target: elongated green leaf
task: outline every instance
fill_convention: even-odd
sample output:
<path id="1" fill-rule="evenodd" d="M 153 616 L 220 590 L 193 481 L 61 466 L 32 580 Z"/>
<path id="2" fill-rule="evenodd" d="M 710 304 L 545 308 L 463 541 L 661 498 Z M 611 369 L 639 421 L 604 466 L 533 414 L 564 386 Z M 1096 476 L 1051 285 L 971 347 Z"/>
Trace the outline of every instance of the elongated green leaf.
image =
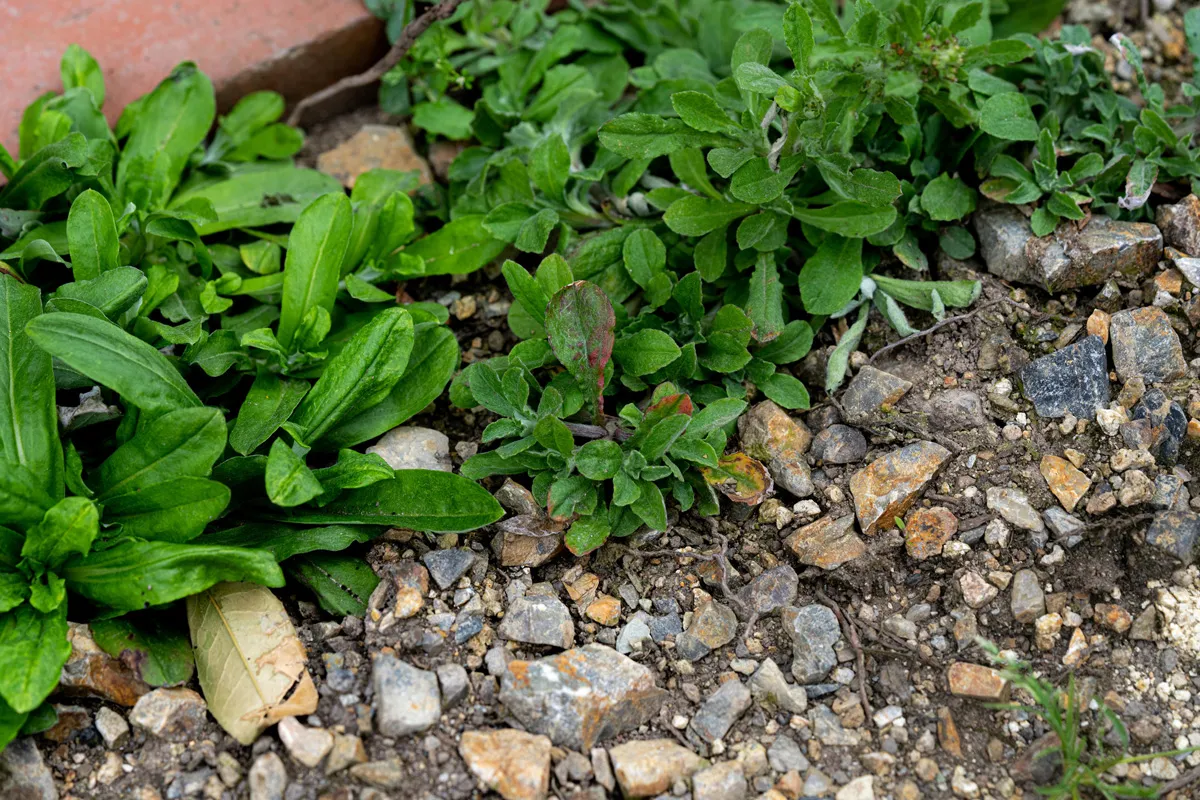
<path id="1" fill-rule="evenodd" d="M 799 287 L 804 308 L 811 314 L 827 315 L 837 313 L 858 295 L 863 272 L 862 261 L 862 239 L 828 235 L 815 254 L 806 261 L 799 274 Z"/>
<path id="2" fill-rule="evenodd" d="M 5 748 L 23 732 L 23 727 L 29 717 L 28 712 L 18 713 L 6 702 L 0 697 L 0 750 Z M 31 739 L 28 746 L 33 747 Z"/>
<path id="3" fill-rule="evenodd" d="M 855 201 L 841 201 L 828 207 L 816 209 L 806 208 L 798 208 L 792 214 L 798 219 L 817 228 L 839 234 L 843 236 L 860 238 L 870 236 L 883 231 L 890 227 L 897 217 L 897 210 L 892 206 L 874 207 Z"/>
<path id="4" fill-rule="evenodd" d="M 64 139 L 42 148 L 28 158 L 0 191 L 0 208 L 38 210 L 48 200 L 66 191 L 75 180 L 75 170 L 83 166 L 87 160 L 87 141 L 81 133 L 72 133 Z"/>
<path id="5" fill-rule="evenodd" d="M 281 519 L 292 522 L 314 524 L 386 525 L 430 532 L 458 532 L 472 530 L 495 521 L 504 514 L 500 506 L 486 490 L 464 477 L 446 472 L 423 470 L 399 470 L 394 479 L 377 483 L 365 488 L 348 491 L 332 503 L 320 509 L 300 509 Z"/>
<path id="6" fill-rule="evenodd" d="M 36 709 L 57 685 L 61 671 L 71 652 L 71 646 L 67 640 L 66 603 L 48 613 L 41 613 L 26 603 L 0 615 L 0 695 L 15 712 L 26 713 Z"/>
<path id="7" fill-rule="evenodd" d="M 684 236 L 701 236 L 717 229 L 756 210 L 756 205 L 705 198 L 690 195 L 673 202 L 662 217 L 670 229 Z"/>
<path id="8" fill-rule="evenodd" d="M 116 496 L 106 502 L 105 523 L 122 524 L 125 535 L 163 542 L 185 542 L 194 538 L 228 506 L 231 495 L 230 490 L 225 484 L 202 477 L 183 477 L 148 487 L 135 493 Z"/>
<path id="9" fill-rule="evenodd" d="M 254 548 L 269 551 L 279 563 L 301 554 L 318 551 L 342 551 L 353 544 L 367 542 L 384 532 L 388 528 L 357 525 L 335 525 L 316 527 L 304 527 L 274 522 L 246 524 L 238 527 L 205 534 L 194 541 L 196 545 L 219 545 Z"/>
<path id="10" fill-rule="evenodd" d="M 144 295 L 148 287 L 148 279 L 141 269 L 129 266 L 114 267 L 92 279 L 64 284 L 56 290 L 47 307 L 57 306 L 61 300 L 72 300 L 85 302 L 99 310 L 113 321 L 126 311 Z M 57 310 L 68 310 L 62 307 Z"/>
<path id="11" fill-rule="evenodd" d="M 0 459 L 26 467 L 37 480 L 38 485 L 48 497 L 62 497 L 62 450 L 59 443 L 54 378 L 50 356 L 36 346 L 25 330 L 28 323 L 42 313 L 38 289 L 20 283 L 7 274 L 0 274 Z"/>
<path id="12" fill-rule="evenodd" d="M 759 342 L 769 342 L 778 337 L 784 326 L 783 311 L 783 295 L 774 253 L 758 253 L 754 270 L 750 279 L 750 290 L 746 305 L 746 313 L 754 323 L 753 336 Z"/>
<path id="13" fill-rule="evenodd" d="M 135 614 L 116 619 L 93 620 L 89 626 L 96 644 L 112 657 L 122 659 L 127 665 L 132 664 L 143 681 L 154 687 L 179 685 L 191 679 L 195 666 L 187 629 L 174 625 L 171 616 L 151 613 Z"/>
<path id="14" fill-rule="evenodd" d="M 73 313 L 57 313 L 39 316 L 27 325 L 26 330 L 37 345 L 78 372 L 114 390 L 129 402 L 148 412 L 159 413 L 179 408 L 201 406 L 200 402 L 175 367 L 162 353 L 107 321 Z"/>
<path id="15" fill-rule="evenodd" d="M 266 489 L 269 499 L 279 507 L 292 507 L 304 503 L 321 494 L 323 489 L 321 484 L 298 455 L 281 439 L 276 439 L 272 444 L 269 455 L 265 477 Z"/>
<path id="16" fill-rule="evenodd" d="M 21 555 L 49 569 L 55 569 L 72 554 L 86 555 L 99 531 L 99 513 L 95 504 L 90 500 L 80 497 L 66 497 L 48 510 L 43 520 L 28 531 Z"/>
<path id="17" fill-rule="evenodd" d="M 327 431 L 344 418 L 358 410 L 369 408 L 386 398 L 406 370 L 414 339 L 412 317 L 406 309 L 390 308 L 374 316 L 327 365 L 323 374 L 295 411 L 289 426 L 303 443 L 309 444 L 318 440 Z"/>
<path id="18" fill-rule="evenodd" d="M 223 416 L 218 409 L 202 407 L 175 410 L 164 414 L 150 421 L 129 441 L 120 447 L 99 466 L 92 486 L 102 502 L 121 495 L 136 493 L 160 483 L 182 477 L 200 477 L 208 475 L 225 448 L 226 428 Z"/>
<path id="19" fill-rule="evenodd" d="M 116 227 L 111 207 L 106 199 L 96 191 L 89 189 L 78 196 L 72 203 L 67 222 L 67 233 L 73 272 L 76 281 L 93 279 L 105 271 L 117 267 L 119 250 Z"/>
<path id="20" fill-rule="evenodd" d="M 555 293 L 547 309 L 546 326 L 548 338 L 555 355 L 576 380 L 596 415 L 602 412 L 605 369 L 612 354 L 614 339 L 615 317 L 612 305 L 600 287 L 585 281 L 576 281 Z"/>
<path id="21" fill-rule="evenodd" d="M 69 590 L 115 611 L 130 611 L 174 601 L 201 591 L 221 581 L 247 581 L 278 588 L 284 584 L 283 576 L 273 557 L 266 551 L 243 548 L 126 540 L 106 550 L 73 560 L 61 571 Z"/>
<path id="22" fill-rule="evenodd" d="M 327 553 L 314 553 L 295 558 L 287 565 L 288 573 L 314 592 L 322 608 L 328 613 L 339 616 L 365 614 L 367 601 L 380 580 L 370 567 L 360 558 Z"/>
<path id="23" fill-rule="evenodd" d="M 290 234 L 284 272 L 283 298 L 277 338 L 285 348 L 291 346 L 296 333 L 306 315 L 312 308 L 322 308 L 327 312 L 332 312 L 341 266 L 349 241 L 353 218 L 350 201 L 343 193 L 337 192 L 322 196 L 309 205 L 300 216 Z"/>
<path id="24" fill-rule="evenodd" d="M 229 445 L 241 455 L 248 455 L 269 439 L 290 416 L 309 390 L 309 384 L 305 381 L 284 378 L 268 370 L 260 370 L 242 405 L 229 438 Z"/>
<path id="25" fill-rule="evenodd" d="M 626 374 L 636 376 L 646 375 L 665 367 L 679 357 L 681 349 L 667 333 L 658 330 L 646 329 L 616 341 L 613 346 L 613 356 Z"/>
<path id="26" fill-rule="evenodd" d="M 217 215 L 217 221 L 196 224 L 196 230 L 202 236 L 235 228 L 247 227 L 254 228 L 273 224 L 295 222 L 307 206 L 322 195 L 342 190 L 337 179 L 318 171 L 284 164 L 249 164 L 237 167 L 227 179 L 189 182 L 172 199 L 170 207 L 174 209 L 201 200 L 211 204 Z"/>
<path id="27" fill-rule="evenodd" d="M 437 231 L 421 238 L 405 247 L 403 254 L 410 257 L 418 257 L 424 261 L 423 275 L 466 274 L 482 268 L 501 255 L 508 243 L 495 237 L 484 227 L 484 215 L 459 216 Z"/>
<path id="28" fill-rule="evenodd" d="M 44 490 L 42 478 L 33 474 L 27 467 L 0 458 L 0 517 L 8 525 L 25 529 L 40 522 L 45 512 L 54 504 L 55 500 Z"/>

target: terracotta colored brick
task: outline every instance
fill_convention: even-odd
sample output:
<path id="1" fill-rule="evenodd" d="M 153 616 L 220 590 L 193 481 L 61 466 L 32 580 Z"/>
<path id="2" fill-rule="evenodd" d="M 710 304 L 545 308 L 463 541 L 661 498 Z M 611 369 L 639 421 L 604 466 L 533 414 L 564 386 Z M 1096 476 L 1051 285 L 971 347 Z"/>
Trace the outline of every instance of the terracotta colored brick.
<path id="1" fill-rule="evenodd" d="M 59 62 L 66 47 L 75 42 L 92 54 L 102 66 L 107 86 L 106 114 L 113 122 L 126 104 L 151 90 L 180 61 L 193 60 L 213 79 L 222 111 L 250 90 L 273 89 L 293 101 L 371 65 L 386 48 L 381 21 L 369 14 L 361 0 L 175 0 L 158 3 L 145 0 L 0 0 L 0 30 L 5 31 L 0 49 L 0 141 L 12 147 L 23 108 L 46 91 L 60 91 Z"/>

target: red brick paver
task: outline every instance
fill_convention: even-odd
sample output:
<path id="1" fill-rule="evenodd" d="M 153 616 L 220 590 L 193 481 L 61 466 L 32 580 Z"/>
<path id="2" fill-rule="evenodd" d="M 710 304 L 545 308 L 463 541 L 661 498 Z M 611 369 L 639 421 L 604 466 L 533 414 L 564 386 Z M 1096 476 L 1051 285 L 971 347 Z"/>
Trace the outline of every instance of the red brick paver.
<path id="1" fill-rule="evenodd" d="M 66 47 L 75 42 L 91 53 L 102 66 L 107 85 L 106 113 L 113 122 L 125 105 L 153 88 L 179 61 L 194 60 L 214 81 L 222 110 L 248 91 L 273 88 L 293 100 L 368 67 L 385 48 L 381 22 L 370 15 L 360 0 L 0 0 L 0 141 L 12 146 L 23 108 L 47 90 L 61 90 L 59 62 Z"/>

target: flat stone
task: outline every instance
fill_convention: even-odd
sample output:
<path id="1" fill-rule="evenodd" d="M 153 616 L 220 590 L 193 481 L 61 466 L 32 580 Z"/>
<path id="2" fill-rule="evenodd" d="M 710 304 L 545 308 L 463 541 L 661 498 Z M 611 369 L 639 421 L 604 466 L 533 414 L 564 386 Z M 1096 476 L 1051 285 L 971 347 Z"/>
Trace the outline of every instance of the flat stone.
<path id="1" fill-rule="evenodd" d="M 770 614 L 794 603 L 798 588 L 798 575 L 790 565 L 784 564 L 766 570 L 748 584 L 739 592 L 739 596 L 750 612 L 762 617 Z"/>
<path id="2" fill-rule="evenodd" d="M 437 677 L 434 672 L 419 669 L 389 654 L 377 654 L 372 663 L 372 684 L 374 692 L 375 726 L 385 736 L 400 737 L 418 733 L 436 725 L 441 715 L 441 698 Z"/>
<path id="3" fill-rule="evenodd" d="M 282 759 L 275 752 L 266 752 L 256 758 L 247 775 L 251 800 L 282 800 L 288 783 L 288 775 Z"/>
<path id="4" fill-rule="evenodd" d="M 687 779 L 704 765 L 704 761 L 693 752 L 672 740 L 663 739 L 628 742 L 609 749 L 609 756 L 613 770 L 625 798 L 652 797 L 669 791 L 676 782 Z"/>
<path id="5" fill-rule="evenodd" d="M 454 707 L 466 697 L 470 687 L 469 674 L 461 664 L 440 664 L 435 671 L 440 689 L 442 708 L 447 709 Z"/>
<path id="6" fill-rule="evenodd" d="M 336 178 L 348 188 L 352 188 L 358 176 L 373 169 L 386 169 L 404 172 L 416 170 L 419 174 L 419 185 L 425 185 L 433 182 L 432 172 L 424 159 L 417 154 L 407 130 L 401 127 L 371 124 L 364 126 L 352 137 L 340 145 L 318 156 L 318 169 Z"/>
<path id="7" fill-rule="evenodd" d="M 59 795 L 51 771 L 46 765 L 32 737 L 22 737 L 14 740 L 0 753 L 0 796 L 8 800 L 58 800 Z"/>
<path id="8" fill-rule="evenodd" d="M 1151 306 L 1142 308 L 1122 310 L 1114 314 L 1110 326 L 1110 341 L 1112 346 L 1114 367 L 1121 381 L 1125 382 L 1135 378 L 1142 378 L 1147 384 L 1163 382 L 1185 377 L 1187 369 L 1178 335 L 1171 326 L 1168 316 L 1162 309 Z"/>
<path id="9" fill-rule="evenodd" d="M 790 736 L 782 734 L 777 737 L 768 750 L 767 754 L 770 767 L 774 771 L 782 773 L 791 771 L 803 772 L 809 770 L 810 764 L 799 744 Z"/>
<path id="10" fill-rule="evenodd" d="M 923 560 L 941 554 L 944 546 L 958 531 L 958 521 L 955 515 L 946 507 L 936 506 L 929 508 L 917 508 L 910 513 L 905 523 L 905 541 L 907 554 L 916 560 Z"/>
<path id="11" fill-rule="evenodd" d="M 569 649 L 574 642 L 575 630 L 569 609 L 555 597 L 532 595 L 516 599 L 510 603 L 498 630 L 499 636 L 512 641 Z"/>
<path id="12" fill-rule="evenodd" d="M 748 790 L 748 785 L 741 762 L 735 761 L 725 761 L 695 773 L 692 777 L 692 796 L 694 800 L 744 800 Z"/>
<path id="13" fill-rule="evenodd" d="M 1046 613 L 1045 596 L 1037 574 L 1033 570 L 1024 569 L 1016 572 L 1011 585 L 1011 608 L 1014 619 L 1019 623 L 1028 624 L 1033 622 Z"/>
<path id="14" fill-rule="evenodd" d="M 510 478 L 505 478 L 504 482 L 494 495 L 497 500 L 503 507 L 514 515 L 537 516 L 542 513 L 541 507 L 536 501 L 529 489 L 517 483 Z"/>
<path id="15" fill-rule="evenodd" d="M 818 460 L 830 464 L 842 464 L 857 463 L 865 458 L 867 451 L 867 443 L 865 437 L 858 429 L 840 424 L 833 424 L 818 432 L 814 438 L 811 447 L 811 455 Z"/>
<path id="16" fill-rule="evenodd" d="M 1045 527 L 1040 515 L 1032 506 L 1024 492 L 1014 487 L 989 487 L 986 492 L 986 500 L 988 509 L 997 512 L 1008 522 L 1018 527 L 1035 532 L 1043 531 Z"/>
<path id="17" fill-rule="evenodd" d="M 1200 257 L 1200 199 L 1194 194 L 1190 194 L 1177 203 L 1160 205 L 1156 210 L 1156 223 L 1161 231 L 1166 246 L 1175 248 L 1192 257 Z"/>
<path id="18" fill-rule="evenodd" d="M 761 704 L 777 707 L 792 714 L 803 713 L 807 707 L 807 693 L 802 686 L 788 684 L 782 671 L 773 659 L 768 657 L 759 666 L 748 682 L 752 697 Z"/>
<path id="19" fill-rule="evenodd" d="M 1157 514 L 1146 533 L 1146 543 L 1174 557 L 1187 566 L 1194 562 L 1197 539 L 1200 535 L 1200 516 L 1191 511 L 1168 511 Z"/>
<path id="20" fill-rule="evenodd" d="M 1061 539 L 1076 536 L 1081 536 L 1086 528 L 1085 523 L 1057 506 L 1053 506 L 1043 511 L 1043 518 L 1047 526 L 1056 537 Z"/>
<path id="21" fill-rule="evenodd" d="M 966 389 L 951 389 L 934 394 L 925 405 L 924 411 L 928 414 L 931 426 L 938 430 L 950 432 L 985 428 L 988 423 L 981 399 L 976 393 Z"/>
<path id="22" fill-rule="evenodd" d="M 442 471 L 453 471 L 449 453 L 449 441 L 446 435 L 438 431 L 426 428 L 411 426 L 402 426 L 394 429 L 385 434 L 365 452 L 379 455 L 394 469 L 424 469 Z"/>
<path id="23" fill-rule="evenodd" d="M 690 661 L 695 661 L 707 655 L 714 650 L 729 643 L 736 636 L 737 620 L 735 613 L 728 607 L 710 597 L 695 609 L 691 622 L 687 629 L 676 637 L 676 647 L 679 655 Z"/>
<path id="24" fill-rule="evenodd" d="M 653 672 L 602 644 L 591 644 L 535 661 L 510 661 L 501 679 L 500 702 L 530 731 L 547 735 L 557 745 L 585 752 L 596 743 L 637 727 L 656 715 L 668 694 L 655 685 Z"/>
<path id="25" fill-rule="evenodd" d="M 1040 471 L 1051 491 L 1058 499 L 1067 512 L 1072 512 L 1091 486 L 1091 480 L 1067 460 L 1053 455 L 1046 455 L 1041 460 Z"/>
<path id="26" fill-rule="evenodd" d="M 277 726 L 280 739 L 292 757 L 306 767 L 315 768 L 332 749 L 334 742 L 332 733 L 322 728 L 313 728 L 304 726 L 294 717 L 285 717 Z"/>
<path id="27" fill-rule="evenodd" d="M 804 457 L 812 442 L 812 435 L 803 423 L 793 418 L 771 400 L 765 400 L 755 405 L 738 420 L 738 431 L 743 450 L 749 455 L 763 462 L 776 483 L 798 498 L 808 497 L 813 491 L 810 468 Z"/>
<path id="28" fill-rule="evenodd" d="M 872 419 L 883 409 L 892 407 L 913 387 L 911 382 L 887 372 L 866 365 L 862 367 L 849 384 L 842 398 L 842 404 L 847 422 L 858 423 Z"/>
<path id="29" fill-rule="evenodd" d="M 959 586 L 965 603 L 973 609 L 978 609 L 990 603 L 998 594 L 999 590 L 974 571 L 967 571 L 959 578 Z"/>
<path id="30" fill-rule="evenodd" d="M 369 759 L 362 741 L 359 736 L 344 734 L 334 734 L 333 746 L 326 760 L 325 775 L 332 775 L 356 764 L 366 763 Z"/>
<path id="31" fill-rule="evenodd" d="M 1131 423 L 1144 425 L 1148 440 L 1146 446 L 1159 465 L 1172 467 L 1177 461 L 1179 449 L 1187 433 L 1188 422 L 1186 413 L 1179 404 L 1171 400 L 1158 388 L 1148 390 L 1133 410 Z"/>
<path id="32" fill-rule="evenodd" d="M 405 763 L 398 758 L 390 758 L 385 760 L 371 761 L 354 765 L 349 770 L 350 775 L 356 779 L 372 786 L 384 789 L 397 789 L 405 785 L 405 781 L 410 778 Z"/>
<path id="33" fill-rule="evenodd" d="M 822 744 L 833 746 L 856 746 L 859 741 L 858 735 L 855 731 L 847 730 L 838 717 L 827 705 L 818 704 L 809 709 L 809 718 L 812 725 L 812 732 Z"/>
<path id="34" fill-rule="evenodd" d="M 501 567 L 534 567 L 544 565 L 564 550 L 564 537 L 563 526 L 538 515 L 521 515 L 504 519 L 496 525 L 497 532 L 491 541 L 491 546 L 499 561 Z"/>
<path id="35" fill-rule="evenodd" d="M 451 588 L 462 578 L 475 562 L 476 556 L 470 550 L 456 548 L 450 549 L 430 551 L 422 557 L 422 561 L 428 570 L 435 583 L 443 590 Z"/>
<path id="36" fill-rule="evenodd" d="M 1010 689 L 1008 681 L 1003 678 L 997 670 L 988 667 L 967 662 L 953 662 L 948 671 L 948 680 L 951 693 L 958 696 L 988 701 L 1002 701 L 1007 699 Z"/>
<path id="37" fill-rule="evenodd" d="M 109 749 L 117 749 L 129 739 L 130 727 L 124 717 L 106 706 L 97 709 L 94 725 Z"/>
<path id="38" fill-rule="evenodd" d="M 973 218 L 980 245 L 980 251 L 990 273 L 1006 280 L 1035 285 L 1051 293 L 1069 289 L 1102 284 L 1110 278 L 1120 276 L 1131 279 L 1138 279 L 1150 273 L 1156 266 L 1163 250 L 1163 238 L 1156 226 L 1146 223 L 1119 222 L 1102 215 L 1094 215 L 1081 231 L 1070 225 L 1062 225 L 1051 235 L 1035 238 L 1029 220 L 1014 206 L 996 205 L 979 211 Z"/>
<path id="39" fill-rule="evenodd" d="M 426 568 L 412 561 L 403 561 L 396 565 L 392 575 L 396 591 L 396 601 L 392 611 L 395 619 L 408 619 L 416 615 L 424 607 L 424 599 L 429 590 L 429 575 Z"/>
<path id="40" fill-rule="evenodd" d="M 811 604 L 803 607 L 783 609 L 784 628 L 793 641 L 793 662 L 791 668 L 794 678 L 801 684 L 812 684 L 820 682 L 838 662 L 833 646 L 841 637 L 841 628 L 832 610 L 822 604 Z"/>
<path id="41" fill-rule="evenodd" d="M 87 696 L 97 698 L 127 707 L 132 707 L 152 689 L 129 666 L 119 659 L 111 656 L 99 647 L 94 640 L 89 627 L 84 624 L 68 623 L 68 639 L 71 645 L 71 654 L 61 673 L 58 691 L 59 695 L 69 697 Z"/>
<path id="42" fill-rule="evenodd" d="M 622 629 L 618 635 L 615 646 L 619 653 L 626 654 L 639 650 L 647 643 L 654 640 L 648 621 L 649 615 L 644 612 L 636 612 Z"/>
<path id="43" fill-rule="evenodd" d="M 1019 371 L 1018 376 L 1023 393 L 1033 404 L 1039 417 L 1051 419 L 1064 417 L 1069 414 L 1081 419 L 1095 419 L 1097 411 L 1106 407 L 1110 399 L 1106 348 L 1099 336 L 1088 336 L 1079 342 L 1060 349 L 1054 353 L 1034 360 Z"/>
<path id="44" fill-rule="evenodd" d="M 196 738 L 207 722 L 207 707 L 202 697 L 195 691 L 184 688 L 160 688 L 143 695 L 136 703 L 129 716 L 129 720 L 134 726 L 139 727 L 162 739 L 179 742 Z"/>
<path id="45" fill-rule="evenodd" d="M 798 529 L 787 537 L 784 543 L 797 557 L 802 564 L 832 570 L 866 553 L 866 545 L 855 531 L 855 518 L 852 514 L 839 517 L 827 516 Z"/>
<path id="46" fill-rule="evenodd" d="M 865 534 L 870 536 L 895 527 L 895 520 L 904 516 L 928 483 L 932 480 L 951 456 L 950 451 L 934 442 L 921 441 L 891 452 L 877 459 L 851 477 L 849 484 L 860 526 Z"/>
<path id="47" fill-rule="evenodd" d="M 689 731 L 705 742 L 710 743 L 723 738 L 735 722 L 752 704 L 751 692 L 740 680 L 734 679 L 722 683 L 705 701 L 692 719 Z"/>
<path id="48" fill-rule="evenodd" d="M 459 746 L 459 753 L 475 778 L 507 800 L 542 800 L 549 791 L 552 743 L 549 738 L 512 729 L 487 731 L 467 731 L 462 734 Z"/>
<path id="49" fill-rule="evenodd" d="M 589 619 L 607 627 L 614 627 L 619 624 L 621 612 L 621 601 L 616 597 L 606 594 L 602 594 L 586 606 L 585 613 Z"/>
<path id="50" fill-rule="evenodd" d="M 839 790 L 835 796 L 835 800 L 875 800 L 875 796 L 873 788 L 874 776 L 867 775 L 856 778 L 848 783 Z"/>

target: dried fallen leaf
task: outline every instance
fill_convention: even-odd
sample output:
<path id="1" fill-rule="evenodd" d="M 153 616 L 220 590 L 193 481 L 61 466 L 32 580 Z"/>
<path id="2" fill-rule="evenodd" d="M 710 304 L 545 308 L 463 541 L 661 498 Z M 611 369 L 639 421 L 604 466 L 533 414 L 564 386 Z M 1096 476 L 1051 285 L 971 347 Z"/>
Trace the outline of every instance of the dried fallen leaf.
<path id="1" fill-rule="evenodd" d="M 249 745 L 270 725 L 286 717 L 314 713 L 318 698 L 313 681 L 306 668 L 306 654 L 281 603 L 268 588 L 248 583 L 222 583 L 187 599 L 187 611 L 198 677 L 211 713 L 226 731 L 243 744 Z"/>
<path id="2" fill-rule="evenodd" d="M 773 489 L 773 482 L 766 468 L 762 463 L 741 452 L 720 456 L 718 469 L 702 468 L 702 472 L 707 482 L 734 502 L 753 505 L 763 502 Z"/>

